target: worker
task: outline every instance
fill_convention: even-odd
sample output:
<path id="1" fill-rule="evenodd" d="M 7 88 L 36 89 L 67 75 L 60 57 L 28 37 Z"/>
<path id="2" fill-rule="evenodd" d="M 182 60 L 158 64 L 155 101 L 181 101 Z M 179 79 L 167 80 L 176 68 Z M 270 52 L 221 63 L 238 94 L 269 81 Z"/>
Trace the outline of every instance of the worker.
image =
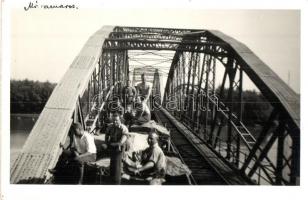
<path id="1" fill-rule="evenodd" d="M 137 92 L 138 96 L 144 97 L 143 98 L 146 103 L 147 103 L 150 97 L 151 93 L 151 86 L 147 81 L 146 83 L 146 78 L 144 72 L 142 75 L 141 73 L 141 78 L 142 82 L 138 84 L 136 88 L 137 88 Z"/>
<path id="2" fill-rule="evenodd" d="M 137 95 L 137 92 L 134 86 L 132 86 L 131 82 L 128 78 L 127 80 L 127 84 L 122 90 L 122 101 L 124 105 L 125 110 L 127 110 L 127 106 L 132 106 L 133 102 L 134 102 Z"/>
<path id="3" fill-rule="evenodd" d="M 138 154 L 134 154 L 135 157 L 134 160 L 140 160 L 141 165 L 133 169 L 133 173 L 137 176 L 140 176 L 144 178 L 150 182 L 148 183 L 152 185 L 155 184 L 160 184 L 165 181 L 164 180 L 165 173 L 166 167 L 166 158 L 161 148 L 159 147 L 158 142 L 159 137 L 156 132 L 151 132 L 148 136 L 147 141 L 149 145 L 149 147 L 145 149 L 145 150 L 141 152 L 140 158 L 138 158 Z"/>
<path id="4" fill-rule="evenodd" d="M 137 94 L 136 88 L 133 86 L 132 85 L 130 80 L 128 78 L 127 83 L 127 85 L 123 88 L 122 93 L 122 100 L 124 107 L 124 109 L 125 111 L 123 116 L 124 120 L 124 124 L 129 127 L 132 123 L 133 117 L 133 108 L 134 104 Z"/>
<path id="5" fill-rule="evenodd" d="M 123 118 L 124 110 L 123 106 L 121 105 L 120 98 L 116 96 L 114 97 L 113 98 L 111 102 L 109 102 L 109 111 L 112 115 L 112 113 L 116 113 L 119 114 L 121 119 Z"/>
<path id="6" fill-rule="evenodd" d="M 141 125 L 150 121 L 151 119 L 151 114 L 150 110 L 147 105 L 145 101 L 144 102 L 143 97 L 138 96 L 136 99 L 136 102 L 135 107 L 136 111 L 134 117 L 133 123 L 136 124 Z"/>
<path id="7" fill-rule="evenodd" d="M 118 113 L 114 113 L 113 112 L 112 117 L 113 124 L 107 128 L 106 132 L 105 141 L 110 152 L 110 173 L 111 179 L 114 184 L 119 184 L 121 183 L 122 161 L 123 153 L 125 149 L 125 144 L 128 137 L 128 131 L 127 127 L 123 124 L 122 123 L 120 117 Z"/>
<path id="8" fill-rule="evenodd" d="M 86 131 L 84 131 L 80 123 L 74 123 L 71 129 L 73 133 L 71 139 L 72 139 L 68 149 L 65 149 L 61 143 L 60 142 L 60 147 L 63 148 L 63 151 L 60 162 L 58 162 L 57 166 L 53 169 L 48 170 L 50 173 L 55 174 L 59 168 L 63 167 L 64 164 L 70 164 L 73 166 L 77 166 L 79 175 L 78 178 L 78 184 L 82 184 L 83 183 L 84 171 L 84 167 L 86 163 L 91 162 L 95 162 L 96 160 L 96 152 L 97 152 L 94 140 L 94 137 Z"/>

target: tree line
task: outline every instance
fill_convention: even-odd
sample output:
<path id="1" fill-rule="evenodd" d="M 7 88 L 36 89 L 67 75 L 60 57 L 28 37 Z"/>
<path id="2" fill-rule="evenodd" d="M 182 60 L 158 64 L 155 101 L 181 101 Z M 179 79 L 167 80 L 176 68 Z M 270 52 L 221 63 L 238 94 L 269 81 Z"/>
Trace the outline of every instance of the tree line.
<path id="1" fill-rule="evenodd" d="M 40 113 L 43 109 L 53 90 L 56 85 L 55 83 L 35 81 L 34 81 L 26 79 L 24 80 L 11 80 L 10 83 L 10 101 L 11 113 Z"/>
<path id="2" fill-rule="evenodd" d="M 29 80 L 25 79 L 26 80 L 11 80 L 11 113 L 40 113 L 44 107 L 56 84 L 55 83 L 34 81 Z M 243 110 L 242 115 L 243 122 L 246 124 L 262 124 L 266 122 L 272 109 L 272 107 L 266 99 L 260 93 L 253 90 L 245 90 L 242 94 L 243 98 L 243 102 L 242 107 Z M 225 90 L 222 100 L 223 102 L 227 102 L 227 90 Z M 239 110 L 240 105 L 235 103 L 233 106 L 234 111 Z M 238 91 L 233 91 L 233 96 L 235 99 L 238 95 Z M 220 85 L 215 92 L 219 94 L 220 90 Z"/>
<path id="3" fill-rule="evenodd" d="M 255 90 L 244 90 L 242 93 L 242 105 L 239 104 L 239 91 L 237 90 L 233 90 L 233 110 L 235 114 L 237 112 L 236 111 L 240 110 L 240 106 L 242 106 L 242 121 L 247 125 L 263 124 L 267 122 L 268 119 L 273 108 L 271 105 L 263 95 Z M 224 92 L 223 98 L 219 99 L 222 101 L 228 103 L 228 87 Z M 216 91 L 217 94 L 221 93 L 220 92 L 221 86 L 219 86 Z"/>

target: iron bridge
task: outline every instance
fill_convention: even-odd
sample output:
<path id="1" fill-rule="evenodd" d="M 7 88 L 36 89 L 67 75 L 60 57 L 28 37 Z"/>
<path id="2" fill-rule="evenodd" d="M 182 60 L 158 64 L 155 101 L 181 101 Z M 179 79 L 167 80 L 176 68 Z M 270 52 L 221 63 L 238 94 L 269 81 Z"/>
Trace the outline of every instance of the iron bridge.
<path id="1" fill-rule="evenodd" d="M 54 167 L 61 153 L 59 143 L 65 141 L 72 123 L 79 122 L 88 130 L 93 130 L 97 124 L 99 112 L 110 95 L 115 92 L 120 91 L 128 78 L 132 78 L 135 85 L 139 80 L 140 74 L 146 72 L 148 80 L 152 82 L 152 106 L 157 117 L 161 116 L 166 120 L 177 130 L 183 134 L 227 184 L 260 184 L 283 185 L 299 185 L 300 175 L 300 98 L 289 86 L 245 45 L 231 37 L 217 30 L 206 30 L 136 27 L 104 26 L 90 37 L 61 80 L 57 85 L 45 106 L 18 157 L 11 168 L 11 183 L 45 183 L 50 178 L 47 170 Z M 265 106 L 262 112 L 266 120 L 253 125 L 247 123 L 247 115 L 250 111 L 248 105 L 254 103 L 247 101 L 245 94 L 245 87 L 248 82 L 254 84 Z M 157 64 L 145 64 L 154 60 Z M 163 78 L 167 84 L 162 84 Z"/>

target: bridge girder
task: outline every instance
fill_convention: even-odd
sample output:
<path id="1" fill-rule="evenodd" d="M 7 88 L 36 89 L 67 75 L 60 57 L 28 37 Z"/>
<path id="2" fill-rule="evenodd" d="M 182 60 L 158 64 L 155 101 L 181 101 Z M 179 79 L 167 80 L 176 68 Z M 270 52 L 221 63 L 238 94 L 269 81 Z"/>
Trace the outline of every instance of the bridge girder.
<path id="1" fill-rule="evenodd" d="M 119 39 L 113 38 L 111 39 L 106 39 L 104 46 L 103 45 L 104 50 L 160 50 L 179 51 L 196 52 L 209 54 L 217 56 L 225 57 L 229 56 L 228 55 L 225 49 L 228 45 L 223 43 L 207 42 L 190 41 L 184 40 L 185 41 L 165 40 L 160 40 L 138 39 Z"/>

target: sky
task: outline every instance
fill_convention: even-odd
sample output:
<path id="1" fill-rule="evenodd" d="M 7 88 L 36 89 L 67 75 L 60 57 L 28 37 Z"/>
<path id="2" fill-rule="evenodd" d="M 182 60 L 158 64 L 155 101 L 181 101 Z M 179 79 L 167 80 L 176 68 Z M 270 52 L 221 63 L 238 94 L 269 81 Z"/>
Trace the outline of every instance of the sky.
<path id="1" fill-rule="evenodd" d="M 43 81 L 58 82 L 62 77 L 87 40 L 93 33 L 104 25 L 144 26 L 178 28 L 211 29 L 219 30 L 231 36 L 245 44 L 259 57 L 275 71 L 285 82 L 289 82 L 290 87 L 299 93 L 300 91 L 300 11 L 296 10 L 214 10 L 196 9 L 146 8 L 148 9 L 134 8 L 127 9 L 121 8 L 81 8 L 73 10 L 53 10 L 52 12 L 47 10 L 33 9 L 25 12 L 22 7 L 17 7 L 11 11 L 11 79 L 29 79 Z"/>

